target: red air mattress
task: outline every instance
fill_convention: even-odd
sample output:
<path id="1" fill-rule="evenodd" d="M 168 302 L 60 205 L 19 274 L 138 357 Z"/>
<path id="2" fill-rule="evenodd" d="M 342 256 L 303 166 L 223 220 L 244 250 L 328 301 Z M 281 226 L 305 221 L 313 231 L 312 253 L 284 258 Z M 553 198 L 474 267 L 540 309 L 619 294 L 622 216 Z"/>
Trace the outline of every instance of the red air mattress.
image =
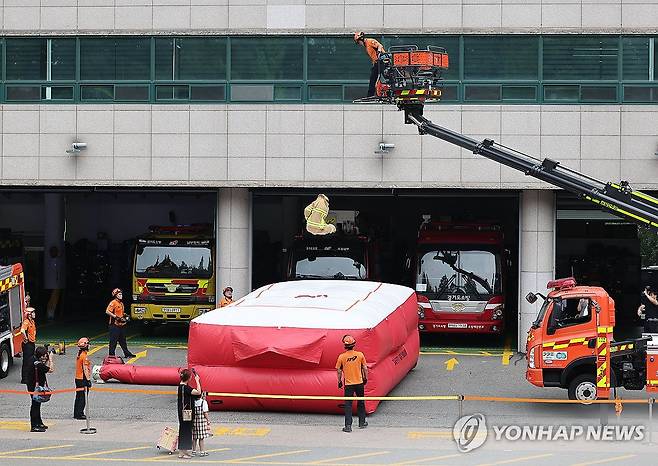
<path id="1" fill-rule="evenodd" d="M 338 355 L 343 352 L 342 337 L 349 333 L 357 340 L 355 349 L 365 354 L 370 375 L 365 390 L 366 396 L 383 396 L 389 393 L 417 363 L 419 352 L 418 320 L 416 295 L 412 289 L 396 285 L 361 281 L 293 281 L 265 286 L 228 306 L 203 315 L 191 321 L 189 337 L 188 364 L 199 372 L 204 390 L 214 392 L 301 395 L 342 396 L 342 390 L 338 389 L 335 365 Z M 342 410 L 341 401 L 289 400 L 208 397 L 211 409 L 232 410 L 264 410 L 316 412 L 338 412 Z M 379 401 L 368 401 L 365 408 L 370 413 L 374 412 Z"/>
<path id="2" fill-rule="evenodd" d="M 180 384 L 180 370 L 183 368 L 170 367 L 148 366 L 137 366 L 130 364 L 104 364 L 100 369 L 100 378 L 104 381 L 114 379 L 127 384 L 150 385 L 165 385 L 174 386 Z"/>

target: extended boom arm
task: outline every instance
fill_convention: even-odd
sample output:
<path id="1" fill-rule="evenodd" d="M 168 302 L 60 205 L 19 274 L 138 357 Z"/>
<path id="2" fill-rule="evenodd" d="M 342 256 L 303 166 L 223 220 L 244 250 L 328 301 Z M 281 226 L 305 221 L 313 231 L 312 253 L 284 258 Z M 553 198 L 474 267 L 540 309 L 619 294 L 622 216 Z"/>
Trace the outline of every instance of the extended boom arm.
<path id="1" fill-rule="evenodd" d="M 581 198 L 592 202 L 619 217 L 631 220 L 654 229 L 658 231 L 658 199 L 631 188 L 627 182 L 623 181 L 618 184 L 606 183 L 562 166 L 556 161 L 546 158 L 541 160 L 498 144 L 493 139 L 476 140 L 435 124 L 423 117 L 423 103 L 398 103 L 399 108 L 405 112 L 405 123 L 417 125 L 420 134 L 428 134 L 478 154 L 575 194 Z"/>

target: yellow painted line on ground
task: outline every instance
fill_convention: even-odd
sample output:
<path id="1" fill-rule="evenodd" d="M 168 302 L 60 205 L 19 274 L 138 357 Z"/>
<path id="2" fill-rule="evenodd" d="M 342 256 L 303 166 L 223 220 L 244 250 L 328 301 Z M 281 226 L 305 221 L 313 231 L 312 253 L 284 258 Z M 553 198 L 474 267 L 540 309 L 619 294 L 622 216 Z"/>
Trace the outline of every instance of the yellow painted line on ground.
<path id="1" fill-rule="evenodd" d="M 446 455 L 430 457 L 411 460 L 403 462 L 394 463 L 394 466 L 412 465 L 423 462 L 433 461 L 446 459 L 458 457 L 462 456 L 462 454 L 449 454 L 451 455 Z"/>
<path id="2" fill-rule="evenodd" d="M 104 348 L 108 348 L 108 345 L 100 345 L 102 346 L 97 346 L 89 351 L 87 355 L 90 356 Z"/>
<path id="3" fill-rule="evenodd" d="M 92 456 L 99 455 L 116 453 L 140 450 L 149 449 L 153 447 L 149 445 L 150 446 L 146 446 L 129 448 L 110 450 L 96 452 L 84 454 L 70 456 L 70 458 L 79 458 Z"/>
<path id="4" fill-rule="evenodd" d="M 178 453 L 174 452 L 173 453 L 164 455 L 162 454 L 158 456 L 139 459 L 135 459 L 136 463 L 138 461 L 159 462 L 170 461 L 174 458 L 178 459 L 177 457 Z M 210 449 L 205 451 L 209 453 L 214 452 L 228 451 L 232 448 L 218 448 L 216 449 Z M 208 461 L 212 461 L 215 463 L 217 463 L 224 460 L 206 460 Z M 201 458 L 197 456 L 196 458 Z"/>
<path id="5" fill-rule="evenodd" d="M 12 455 L 0 454 L 0 459 L 21 459 L 36 460 L 59 461 L 64 460 L 74 462 L 72 461 L 89 462 L 125 462 L 133 464 L 145 460 L 141 460 L 133 458 L 114 458 L 92 457 L 59 456 L 40 456 L 18 455 Z M 158 462 L 155 460 L 150 460 L 146 462 Z M 166 459 L 172 460 L 171 455 Z"/>
<path id="6" fill-rule="evenodd" d="M 99 334 L 91 337 L 89 338 L 90 342 L 96 339 L 106 335 L 109 335 L 109 332 L 107 331 L 104 332 Z M 77 346 L 77 340 L 75 343 L 71 343 L 65 346 L 68 348 L 75 347 Z"/>
<path id="7" fill-rule="evenodd" d="M 187 349 L 188 347 L 189 346 L 183 345 L 159 344 L 146 344 L 145 343 L 144 348 L 159 349 Z"/>
<path id="8" fill-rule="evenodd" d="M 439 351 L 435 352 L 420 352 L 420 355 L 425 355 L 432 356 L 436 355 L 441 356 L 439 355 L 462 356 L 468 356 L 491 357 L 499 357 L 503 355 L 503 353 L 479 352 L 481 353 L 461 353 L 450 351 Z"/>
<path id="9" fill-rule="evenodd" d="M 28 421 L 0 421 L 0 430 L 11 430 L 28 431 L 32 428 Z"/>
<path id="10" fill-rule="evenodd" d="M 260 427 L 262 428 L 238 427 L 234 427 L 222 426 L 220 425 L 213 430 L 213 434 L 217 436 L 233 436 L 256 437 L 263 437 L 267 435 L 271 432 L 271 428 Z"/>
<path id="11" fill-rule="evenodd" d="M 368 457 L 384 455 L 391 453 L 388 451 L 381 451 L 379 452 L 375 452 L 346 456 L 339 457 L 321 460 L 311 462 L 306 464 L 321 464 L 337 462 L 345 460 L 348 460 Z"/>
<path id="12" fill-rule="evenodd" d="M 6 455 L 11 455 L 15 454 L 22 453 L 37 451 L 47 450 L 51 449 L 66 448 L 74 446 L 75 445 L 69 444 L 67 445 L 58 445 L 46 447 L 41 447 L 28 449 L 16 450 L 5 452 L 0 453 L 0 457 L 4 457 Z"/>
<path id="13" fill-rule="evenodd" d="M 591 461 L 589 462 L 575 463 L 571 466 L 585 466 L 613 462 L 632 458 L 638 456 L 634 454 L 628 454 L 628 455 L 614 457 L 598 460 Z"/>
<path id="14" fill-rule="evenodd" d="M 289 455 L 309 452 L 312 450 L 293 450 L 289 451 L 267 454 L 246 457 L 236 458 L 223 460 L 223 462 L 234 463 L 232 462 L 238 463 L 258 459 L 268 458 Z"/>
<path id="15" fill-rule="evenodd" d="M 550 457 L 554 455 L 549 453 L 550 454 L 544 454 L 528 456 L 520 457 L 507 460 L 503 460 L 491 463 L 484 463 L 477 466 L 488 466 L 508 464 L 526 461 L 536 459 Z"/>
<path id="16" fill-rule="evenodd" d="M 140 359 L 147 357 L 148 350 L 146 350 L 136 353 L 135 357 L 131 358 L 127 361 L 126 360 L 126 364 L 131 364 L 135 362 Z"/>
<path id="17" fill-rule="evenodd" d="M 511 349 L 511 338 L 508 337 L 506 340 L 501 360 L 502 365 L 509 365 L 510 360 L 512 356 L 514 353 Z"/>

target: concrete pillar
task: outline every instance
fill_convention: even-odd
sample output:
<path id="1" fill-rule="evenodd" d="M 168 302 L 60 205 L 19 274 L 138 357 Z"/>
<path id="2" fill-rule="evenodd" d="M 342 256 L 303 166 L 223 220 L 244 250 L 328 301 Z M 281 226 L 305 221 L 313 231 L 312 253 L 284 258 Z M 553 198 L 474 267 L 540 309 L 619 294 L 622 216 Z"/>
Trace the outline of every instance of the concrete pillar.
<path id="1" fill-rule="evenodd" d="M 217 288 L 217 303 L 221 298 L 223 288 L 230 285 L 233 289 L 233 297 L 237 300 L 251 291 L 252 212 L 252 201 L 250 191 L 246 188 L 219 188 L 216 221 L 216 243 L 217 257 L 216 266 Z"/>
<path id="2" fill-rule="evenodd" d="M 555 269 L 555 223 L 556 219 L 555 194 L 553 190 L 523 190 L 520 197 L 520 242 L 519 311 L 518 342 L 519 351 L 525 352 L 527 332 L 535 318 L 542 303 L 538 300 L 535 304 L 529 304 L 525 299 L 526 293 L 538 291 L 545 295 L 547 281 L 554 279 Z"/>

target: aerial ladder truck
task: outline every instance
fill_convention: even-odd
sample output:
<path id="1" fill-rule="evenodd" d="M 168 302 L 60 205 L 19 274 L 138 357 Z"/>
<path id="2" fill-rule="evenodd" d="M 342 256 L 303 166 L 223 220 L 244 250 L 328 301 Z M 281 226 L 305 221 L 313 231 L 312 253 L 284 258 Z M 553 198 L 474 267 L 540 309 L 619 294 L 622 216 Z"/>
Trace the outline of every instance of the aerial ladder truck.
<path id="1" fill-rule="evenodd" d="M 573 278 L 550 281 L 546 287 L 553 290 L 546 296 L 536 293 L 529 293 L 525 300 L 533 304 L 540 296 L 544 301 L 537 318 L 528 333 L 526 352 L 527 365 L 526 378 L 532 384 L 543 387 L 559 387 L 568 389 L 570 398 L 586 402 L 610 396 L 611 388 L 622 387 L 635 391 L 646 387 L 647 392 L 658 392 L 658 341 L 646 337 L 620 342 L 613 341 L 615 318 L 614 301 L 602 287 L 578 286 Z M 628 182 L 604 182 L 563 166 L 557 161 L 547 158 L 539 159 L 502 145 L 491 139 L 477 140 L 436 124 L 423 116 L 424 104 L 441 100 L 442 74 L 448 69 L 449 59 L 445 49 L 429 46 L 424 51 L 413 45 L 391 47 L 389 52 L 379 55 L 379 79 L 376 96 L 354 101 L 360 103 L 374 102 L 395 104 L 404 114 L 405 123 L 416 125 L 420 134 L 433 136 L 565 190 L 621 218 L 658 231 L 658 199 L 631 188 Z"/>

